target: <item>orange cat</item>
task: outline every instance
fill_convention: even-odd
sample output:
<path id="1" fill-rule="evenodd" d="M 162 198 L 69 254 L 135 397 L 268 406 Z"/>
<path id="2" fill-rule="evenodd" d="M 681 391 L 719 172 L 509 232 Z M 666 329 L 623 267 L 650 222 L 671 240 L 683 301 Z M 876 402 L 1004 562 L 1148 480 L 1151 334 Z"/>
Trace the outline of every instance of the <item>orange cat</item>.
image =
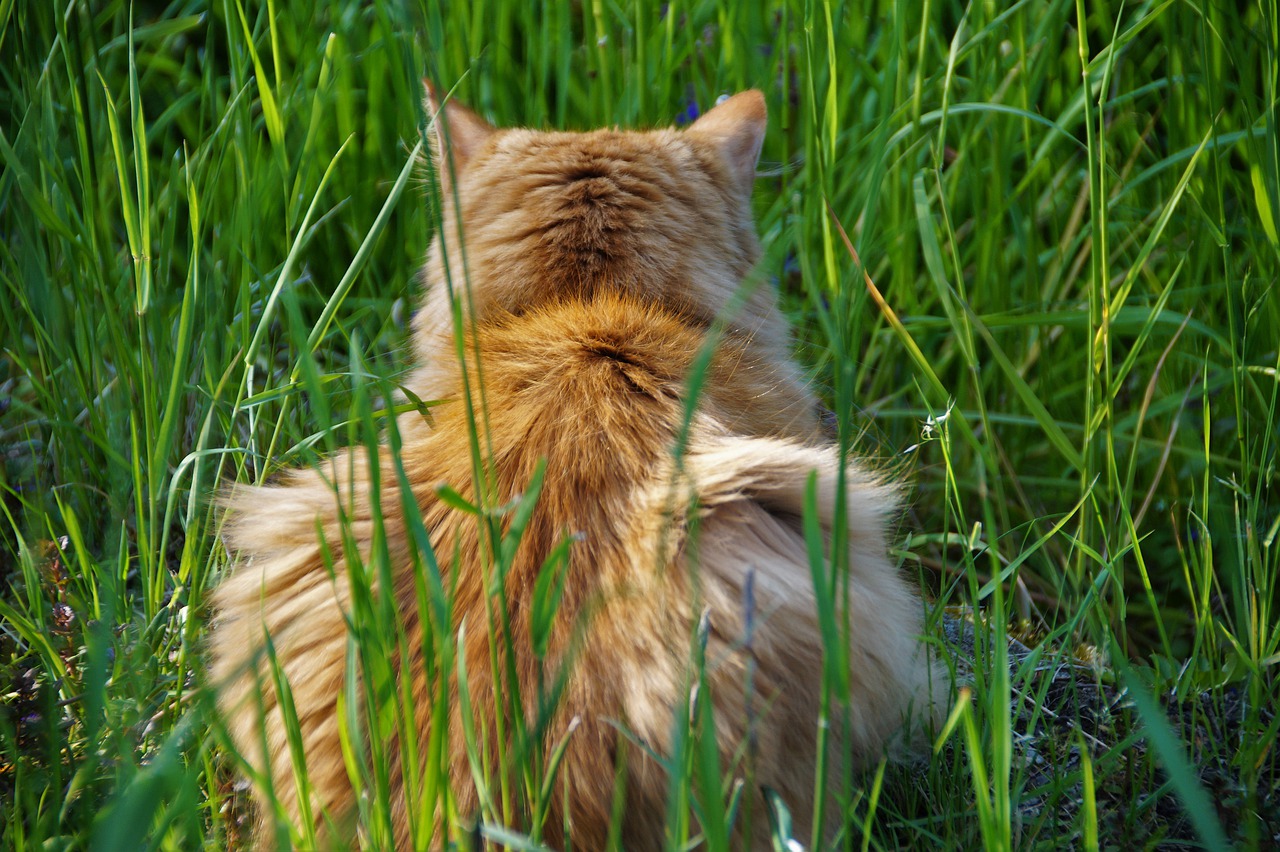
<path id="1" fill-rule="evenodd" d="M 622 846 L 630 850 L 662 849 L 668 780 L 665 770 L 619 731 L 621 726 L 660 757 L 670 752 L 674 713 L 687 711 L 692 635 L 705 610 L 707 678 L 723 770 L 740 774 L 743 749 L 751 750 L 755 784 L 771 787 L 791 805 L 802 837 L 812 808 L 823 653 L 802 523 L 806 479 L 817 472 L 818 515 L 828 541 L 834 524 L 838 455 L 818 433 L 816 401 L 789 356 L 786 324 L 768 287 L 756 287 L 728 319 L 697 402 L 681 463 L 672 460 L 686 411 L 686 378 L 706 335 L 749 277 L 760 255 L 748 203 L 766 122 L 764 98 L 755 90 L 732 97 L 682 131 L 559 133 L 493 128 L 459 103 L 440 104 L 428 88 L 444 190 L 444 227 L 426 263 L 427 300 L 413 328 L 419 366 L 406 386 L 420 398 L 454 400 L 435 407 L 430 426 L 416 412 L 400 416 L 400 457 L 447 585 L 456 582 L 454 632 L 465 619 L 464 657 L 478 736 L 493 738 L 499 705 L 491 678 L 486 589 L 478 524 L 437 496 L 442 482 L 474 501 L 463 379 L 480 405 L 478 369 L 483 370 L 488 444 L 499 501 L 522 493 L 545 458 L 545 485 L 508 575 L 502 601 L 511 620 L 513 667 L 533 720 L 540 668 L 527 642 L 533 585 L 548 554 L 570 532 L 581 536 L 571 547 L 563 602 L 548 645 L 549 670 L 571 665 L 559 706 L 546 731 L 547 753 L 573 725 L 543 832 L 549 844 L 562 846 L 566 827 L 575 850 L 603 850 L 609 832 L 617 749 L 627 748 Z M 301 819 L 286 731 L 262 651 L 264 628 L 290 685 L 311 787 L 310 813 L 349 832 L 355 801 L 339 745 L 336 699 L 345 677 L 350 586 L 341 560 L 344 525 L 365 554 L 379 506 L 394 570 L 392 594 L 405 624 L 420 742 L 425 742 L 433 699 L 421 665 L 422 634 L 395 462 L 384 450 L 375 494 L 363 450 L 357 450 L 269 487 L 237 489 L 229 499 L 228 540 L 239 566 L 217 591 L 210 644 L 220 701 L 239 752 L 266 776 L 290 819 Z M 940 686 L 918 643 L 923 605 L 886 557 L 885 527 L 896 511 L 896 488 L 852 463 L 846 467 L 852 702 L 848 738 L 832 746 L 861 766 L 884 755 L 909 710 L 927 714 Z M 469 818 L 478 808 L 453 681 L 447 749 L 457 813 Z M 468 271 L 466 367 L 455 356 L 445 265 L 459 285 Z M 410 847 L 405 801 L 394 801 L 397 848 Z M 324 550 L 338 562 L 336 581 L 325 568 Z M 391 787 L 404 796 L 399 764 Z M 262 815 L 274 812 L 259 790 Z"/>

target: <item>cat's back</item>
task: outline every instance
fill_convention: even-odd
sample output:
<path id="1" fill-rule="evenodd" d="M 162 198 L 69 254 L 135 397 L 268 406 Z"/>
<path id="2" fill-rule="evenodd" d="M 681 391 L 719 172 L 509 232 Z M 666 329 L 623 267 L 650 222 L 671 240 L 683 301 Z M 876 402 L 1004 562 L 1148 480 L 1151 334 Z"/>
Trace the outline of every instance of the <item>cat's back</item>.
<path id="1" fill-rule="evenodd" d="M 812 395 L 789 384 L 789 375 L 751 346 L 750 339 L 657 303 L 604 292 L 588 298 L 559 300 L 519 314 L 500 315 L 470 330 L 465 348 L 471 395 L 486 411 L 483 424 L 499 467 L 515 457 L 545 458 L 548 471 L 563 470 L 591 480 L 593 467 L 608 482 L 650 479 L 671 456 L 678 434 L 696 410 L 699 424 L 736 434 L 810 440 L 817 430 Z M 450 417 L 465 417 L 460 409 Z"/>
<path id="2" fill-rule="evenodd" d="M 519 491 L 540 459 L 545 463 L 549 488 L 573 488 L 572 499 L 624 490 L 652 477 L 670 453 L 685 407 L 686 379 L 704 335 L 701 329 L 657 306 L 612 294 L 588 299 L 557 302 L 518 315 L 508 314 L 490 319 L 467 334 L 467 389 L 482 415 L 473 426 L 459 399 L 439 407 L 434 431 L 438 441 L 461 444 L 470 428 L 480 429 L 500 479 Z"/>

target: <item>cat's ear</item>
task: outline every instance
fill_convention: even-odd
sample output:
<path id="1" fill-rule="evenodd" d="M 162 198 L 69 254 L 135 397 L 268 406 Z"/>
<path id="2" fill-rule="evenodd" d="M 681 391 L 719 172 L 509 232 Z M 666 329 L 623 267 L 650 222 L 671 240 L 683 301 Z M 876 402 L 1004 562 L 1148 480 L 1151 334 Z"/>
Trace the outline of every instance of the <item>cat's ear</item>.
<path id="1" fill-rule="evenodd" d="M 495 129 L 472 110 L 452 98 L 441 104 L 440 93 L 429 80 L 423 80 L 426 96 L 425 104 L 431 127 L 431 139 L 433 158 L 443 185 L 447 185 L 450 168 L 456 173 L 462 171 L 468 162 L 485 143 Z"/>
<path id="2" fill-rule="evenodd" d="M 687 131 L 705 138 L 715 145 L 737 179 L 749 191 L 754 179 L 756 165 L 765 137 L 767 114 L 764 96 L 757 90 L 750 90 L 735 95 L 722 102 L 696 120 Z"/>

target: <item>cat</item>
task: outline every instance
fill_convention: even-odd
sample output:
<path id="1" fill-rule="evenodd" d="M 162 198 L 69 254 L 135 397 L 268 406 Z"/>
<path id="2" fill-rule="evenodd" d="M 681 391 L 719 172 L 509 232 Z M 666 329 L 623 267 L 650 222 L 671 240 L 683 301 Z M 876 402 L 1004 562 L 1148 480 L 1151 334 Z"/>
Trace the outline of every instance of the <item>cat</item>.
<path id="1" fill-rule="evenodd" d="M 839 454 L 822 435 L 818 401 L 789 353 L 789 331 L 770 288 L 757 285 L 735 303 L 761 257 L 749 203 L 766 126 L 765 99 L 754 89 L 730 97 L 682 130 L 559 132 L 496 128 L 427 85 L 432 147 L 443 196 L 442 226 L 424 266 L 427 296 L 411 328 L 417 363 L 404 386 L 420 399 L 441 399 L 429 421 L 415 411 L 399 416 L 400 460 L 447 586 L 456 582 L 453 632 L 468 625 L 460 645 L 472 711 L 482 721 L 501 711 L 492 681 L 479 525 L 440 496 L 441 482 L 474 502 L 466 394 L 481 406 L 497 500 L 521 494 L 545 459 L 544 486 L 507 577 L 504 601 L 511 623 L 513 666 L 524 696 L 537 695 L 541 669 L 527 643 L 532 588 L 547 555 L 572 533 L 560 610 L 551 629 L 544 672 L 569 666 L 559 703 L 545 731 L 547 753 L 570 732 L 542 835 L 551 846 L 600 851 L 609 841 L 618 750 L 626 748 L 622 849 L 661 849 L 668 806 L 668 774 L 654 758 L 670 754 L 674 714 L 689 711 L 691 649 L 700 623 L 721 769 L 738 775 L 749 751 L 756 785 L 773 789 L 791 806 L 798 837 L 810 831 L 824 657 L 803 526 L 806 483 L 816 476 L 816 514 L 828 544 L 836 521 Z M 424 676 L 411 553 L 393 455 L 385 445 L 372 463 L 362 449 L 341 452 L 313 470 L 295 470 L 266 487 L 236 487 L 226 497 L 225 541 L 237 565 L 214 593 L 209 656 L 220 705 L 236 748 L 275 794 L 256 784 L 258 845 L 270 845 L 276 804 L 295 825 L 309 812 L 326 843 L 352 842 L 355 801 L 339 745 L 337 696 L 345 687 L 351 590 L 342 562 L 344 528 L 367 556 L 378 509 L 394 571 L 390 593 L 404 622 L 419 742 L 426 742 L 434 688 Z M 899 485 L 851 461 L 843 469 L 847 490 L 850 725 L 832 724 L 832 752 L 865 767 L 902 746 L 904 720 L 937 718 L 943 683 L 921 646 L 923 604 L 887 557 L 886 530 L 899 505 Z M 447 754 L 456 814 L 468 820 L 480 807 L 464 742 L 455 676 L 450 682 Z M 306 812 L 298 801 L 288 735 L 263 649 L 265 630 L 291 690 L 312 794 Z M 688 376 L 711 333 L 720 334 L 690 421 L 685 422 Z M 392 779 L 395 847 L 411 848 L 402 768 L 395 760 Z M 455 344 L 447 274 L 460 292 L 466 269 L 462 347 Z M 759 815 L 750 846 L 767 849 Z M 494 738 L 494 724 L 483 723 L 478 736 Z"/>

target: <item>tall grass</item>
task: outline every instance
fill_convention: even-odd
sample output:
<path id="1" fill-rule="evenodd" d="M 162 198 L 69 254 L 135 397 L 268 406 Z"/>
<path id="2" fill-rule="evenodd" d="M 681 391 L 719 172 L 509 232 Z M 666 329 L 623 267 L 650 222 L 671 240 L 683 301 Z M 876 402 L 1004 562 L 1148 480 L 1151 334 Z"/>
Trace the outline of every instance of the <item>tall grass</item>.
<path id="1" fill-rule="evenodd" d="M 770 276 L 795 320 L 799 352 L 835 414 L 840 446 L 879 457 L 911 481 L 912 509 L 901 525 L 901 558 L 936 603 L 979 610 L 978 664 L 928 765 L 845 776 L 831 800 L 781 803 L 763 818 L 786 823 L 786 809 L 840 808 L 842 848 L 1091 846 L 1181 840 L 1264 848 L 1277 836 L 1277 663 L 1280 659 L 1280 503 L 1276 494 L 1280 412 L 1280 134 L 1276 131 L 1280 12 L 1276 3 L 915 2 L 433 3 L 172 2 L 0 3 L 0 508 L 1 794 L 6 845 L 17 848 L 221 848 L 242 838 L 243 795 L 201 671 L 207 595 L 227 563 L 209 496 L 227 482 L 255 482 L 346 445 L 376 445 L 408 359 L 406 319 L 417 296 L 416 271 L 437 218 L 413 163 L 424 126 L 420 79 L 429 76 L 497 123 L 576 128 L 681 122 L 726 92 L 761 87 L 772 112 L 755 202 Z M 413 727 L 390 664 L 404 648 L 383 600 L 368 596 L 354 608 L 351 659 L 364 662 L 344 693 L 345 741 L 370 846 L 389 838 L 386 744 Z M 738 803 L 729 780 L 698 751 L 705 704 L 684 715 L 671 766 L 671 847 L 702 831 L 716 848 Z M 481 779 L 484 822 L 467 836 L 473 815 L 452 813 L 462 847 L 480 837 L 537 848 L 504 828 L 558 794 L 553 766 L 536 765 L 537 728 L 512 732 L 509 776 Z M 438 802 L 450 809 L 440 738 L 399 745 L 427 755 L 414 818 L 424 837 Z M 1083 642 L 1110 658 L 1064 705 L 1055 673 Z M 449 589 L 420 547 L 420 609 L 449 625 Z M 1005 661 L 1004 627 L 1024 619 L 1037 635 L 1030 656 Z M 457 669 L 456 634 L 427 633 L 438 679 Z M 498 570 L 512 518 L 481 501 Z M 544 601 L 554 614 L 555 565 L 548 565 Z"/>

